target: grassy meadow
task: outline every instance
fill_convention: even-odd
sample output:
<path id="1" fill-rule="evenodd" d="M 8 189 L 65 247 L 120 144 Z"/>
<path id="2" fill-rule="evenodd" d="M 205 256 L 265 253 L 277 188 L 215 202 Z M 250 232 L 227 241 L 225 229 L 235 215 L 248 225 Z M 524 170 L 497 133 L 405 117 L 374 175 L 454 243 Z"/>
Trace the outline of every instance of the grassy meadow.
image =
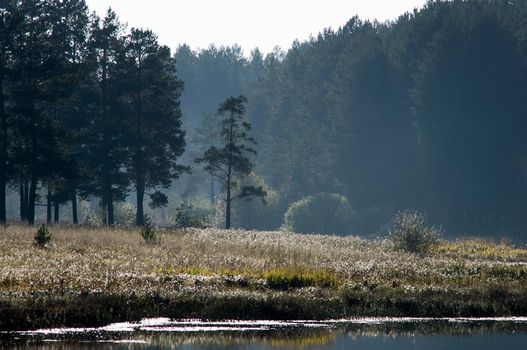
<path id="1" fill-rule="evenodd" d="M 198 230 L 157 230 L 159 242 L 148 245 L 135 228 L 96 229 L 51 226 L 52 242 L 46 249 L 38 249 L 33 242 L 37 227 L 8 226 L 0 229 L 0 329 L 7 330 L 55 326 L 82 326 L 160 316 L 180 318 L 229 319 L 318 319 L 363 316 L 496 316 L 527 315 L 527 249 L 477 240 L 440 243 L 424 256 L 397 251 L 385 240 L 367 240 L 362 238 L 296 234 L 292 233 L 210 229 Z"/>

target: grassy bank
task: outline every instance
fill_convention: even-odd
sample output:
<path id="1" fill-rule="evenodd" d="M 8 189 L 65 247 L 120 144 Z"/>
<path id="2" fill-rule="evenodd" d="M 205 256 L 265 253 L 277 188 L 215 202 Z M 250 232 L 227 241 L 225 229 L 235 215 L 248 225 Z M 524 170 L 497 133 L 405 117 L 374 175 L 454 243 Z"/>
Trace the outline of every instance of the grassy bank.
<path id="1" fill-rule="evenodd" d="M 64 325 L 72 326 L 104 324 L 110 322 L 157 316 L 216 319 L 229 318 L 258 319 L 330 318 L 352 316 L 486 316 L 527 315 L 527 250 L 480 241 L 464 241 L 441 244 L 425 257 L 394 251 L 386 241 L 370 241 L 352 237 L 315 236 L 286 233 L 214 230 L 160 231 L 161 242 L 154 245 L 146 244 L 137 229 L 99 229 L 51 227 L 52 243 L 48 249 L 38 249 L 32 244 L 36 228 L 9 226 L 0 230 L 0 329 L 18 329 Z"/>

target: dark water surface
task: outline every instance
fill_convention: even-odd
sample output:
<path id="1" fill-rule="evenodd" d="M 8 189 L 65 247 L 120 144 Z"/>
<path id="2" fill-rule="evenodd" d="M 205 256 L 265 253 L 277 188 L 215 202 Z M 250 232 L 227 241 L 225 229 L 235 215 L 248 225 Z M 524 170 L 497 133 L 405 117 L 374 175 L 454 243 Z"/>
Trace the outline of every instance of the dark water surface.
<path id="1" fill-rule="evenodd" d="M 369 319 L 340 320 L 323 322 L 307 321 L 297 321 L 285 322 L 263 321 L 247 322 L 242 321 L 208 322 L 190 320 L 176 321 L 165 319 L 152 319 L 134 323 L 119 323 L 100 328 L 39 330 L 30 332 L 2 333 L 0 337 L 0 349 L 39 349 L 43 350 L 112 349 L 184 349 L 188 350 L 239 349 L 261 350 L 266 349 L 316 349 L 339 350 L 347 349 L 378 350 L 421 349 L 425 350 L 446 349 L 478 350 L 497 349 L 501 350 L 510 349 L 518 350 L 527 349 L 527 318 L 488 319 Z"/>

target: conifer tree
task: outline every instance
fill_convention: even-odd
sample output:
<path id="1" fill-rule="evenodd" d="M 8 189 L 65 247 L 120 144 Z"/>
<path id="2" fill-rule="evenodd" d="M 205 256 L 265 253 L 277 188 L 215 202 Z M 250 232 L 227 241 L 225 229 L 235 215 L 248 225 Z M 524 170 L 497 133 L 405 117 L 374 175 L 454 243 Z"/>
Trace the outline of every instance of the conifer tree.
<path id="1" fill-rule="evenodd" d="M 245 105 L 248 100 L 245 96 L 241 95 L 237 97 L 231 97 L 225 100 L 219 107 L 217 112 L 218 116 L 223 116 L 221 135 L 221 147 L 212 146 L 205 151 L 203 156 L 195 161 L 198 163 L 203 163 L 207 171 L 212 175 L 218 178 L 226 192 L 225 205 L 226 203 L 226 217 L 225 226 L 228 230 L 231 226 L 231 212 L 232 202 L 239 199 L 251 199 L 255 197 L 264 198 L 266 194 L 262 187 L 246 186 L 239 187 L 239 180 L 249 175 L 253 169 L 253 164 L 250 157 L 252 155 L 256 155 L 256 151 L 252 148 L 256 143 L 255 139 L 249 135 L 251 128 L 251 124 L 244 119 L 246 109 Z"/>
<path id="2" fill-rule="evenodd" d="M 144 210 L 143 208 L 145 191 L 154 190 L 151 197 L 154 202 L 154 206 L 166 203 L 158 203 L 158 198 L 167 198 L 160 194 L 158 187 L 168 188 L 173 180 L 179 176 L 187 168 L 178 163 L 178 158 L 183 154 L 185 147 L 184 132 L 181 127 L 181 113 L 179 105 L 179 98 L 183 89 L 183 83 L 177 78 L 175 68 L 175 60 L 171 57 L 170 48 L 158 44 L 156 36 L 149 30 L 132 29 L 126 39 L 125 47 L 119 81 L 123 84 L 121 88 L 127 117 L 125 132 L 128 157 L 126 166 L 136 191 L 136 224 L 142 227 L 145 223 Z"/>
<path id="3" fill-rule="evenodd" d="M 81 187 L 82 196 L 94 195 L 101 198 L 101 206 L 103 210 L 103 223 L 107 225 L 114 225 L 115 221 L 114 210 L 114 201 L 124 199 L 128 190 L 129 179 L 122 169 L 126 160 L 126 147 L 123 139 L 124 115 L 118 89 L 118 57 L 123 53 L 123 26 L 120 22 L 115 12 L 109 9 L 104 19 L 92 16 L 88 47 L 89 51 L 87 61 L 91 71 L 90 85 L 91 91 L 87 91 L 84 95 L 86 107 L 89 113 L 83 132 L 85 147 L 83 157 L 87 164 L 86 168 L 88 180 Z"/>

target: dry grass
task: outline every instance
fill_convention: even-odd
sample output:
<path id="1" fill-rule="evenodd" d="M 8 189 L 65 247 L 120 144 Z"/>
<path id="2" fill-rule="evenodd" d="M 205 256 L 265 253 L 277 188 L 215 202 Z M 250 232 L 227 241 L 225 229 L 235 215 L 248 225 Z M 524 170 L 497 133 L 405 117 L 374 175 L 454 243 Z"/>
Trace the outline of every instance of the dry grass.
<path id="1" fill-rule="evenodd" d="M 304 269 L 304 274 L 330 273 L 342 283 L 366 282 L 370 284 L 384 282 L 409 284 L 413 286 L 442 284 L 454 279 L 462 279 L 457 283 L 482 285 L 487 282 L 483 271 L 488 271 L 512 269 L 520 275 L 527 272 L 527 250 L 483 241 L 464 241 L 440 244 L 428 258 L 394 251 L 387 242 L 381 241 L 370 241 L 354 237 L 343 237 L 299 234 L 279 232 L 229 231 L 213 229 L 176 231 L 158 231 L 161 242 L 155 245 L 145 243 L 137 229 L 100 229 L 52 227 L 53 240 L 49 249 L 39 250 L 32 244 L 36 228 L 17 226 L 11 226 L 0 230 L 0 291 L 12 291 L 17 292 L 52 289 L 60 287 L 69 290 L 99 289 L 121 291 L 157 281 L 159 276 L 167 275 L 178 276 L 182 279 L 193 279 L 199 275 L 205 277 L 242 275 L 252 278 L 260 278 L 272 272 L 285 275 Z M 510 279 L 515 277 L 509 273 L 499 277 Z M 518 279 L 517 283 L 526 282 Z"/>
<path id="2" fill-rule="evenodd" d="M 527 250 L 480 241 L 463 241 L 439 244 L 427 258 L 394 251 L 386 241 L 371 241 L 353 237 L 320 236 L 278 232 L 228 231 L 215 229 L 176 231 L 158 231 L 160 242 L 154 245 L 145 243 L 138 229 L 102 229 L 49 227 L 53 236 L 51 244 L 47 249 L 36 249 L 33 238 L 37 228 L 20 226 L 0 227 L 0 297 L 10 301 L 37 293 L 48 295 L 81 295 L 102 293 L 108 295 L 178 295 L 195 293 L 224 295 L 240 297 L 265 298 L 272 293 L 287 293 L 308 298 L 319 298 L 322 292 L 327 300 L 335 298 L 352 304 L 360 299 L 361 310 L 367 310 L 369 304 L 364 304 L 364 298 L 401 300 L 400 298 L 450 293 L 455 298 L 476 298 L 478 304 L 500 295 L 516 299 L 527 298 Z M 297 291 L 283 292 L 289 286 Z M 527 305 L 520 305 L 522 310 L 527 310 Z"/>
<path id="3" fill-rule="evenodd" d="M 506 262 L 527 262 L 527 249 L 523 248 L 517 248 L 505 243 L 501 243 L 497 244 L 489 241 L 472 239 L 470 240 L 462 240 L 454 242 L 449 242 L 443 243 L 436 248 L 436 252 L 442 255 L 472 260 L 490 260 Z"/>

